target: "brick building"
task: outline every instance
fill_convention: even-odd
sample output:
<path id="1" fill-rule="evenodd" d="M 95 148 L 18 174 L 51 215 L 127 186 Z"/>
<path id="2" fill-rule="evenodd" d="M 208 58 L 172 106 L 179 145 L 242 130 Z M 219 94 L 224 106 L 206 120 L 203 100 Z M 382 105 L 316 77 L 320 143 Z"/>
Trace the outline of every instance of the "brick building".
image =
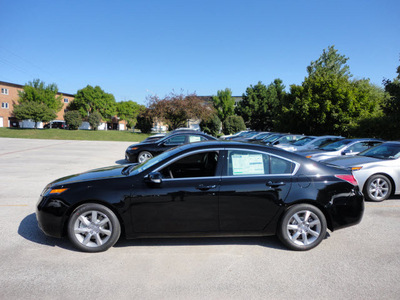
<path id="1" fill-rule="evenodd" d="M 22 91 L 24 86 L 22 85 L 0 81 L 0 101 L 1 105 L 0 112 L 0 127 L 19 127 L 19 121 L 14 117 L 12 113 L 14 105 L 18 103 L 19 96 L 18 91 Z M 67 106 L 70 102 L 74 100 L 74 95 L 70 94 L 62 93 L 58 93 L 58 95 L 62 95 L 63 107 L 57 114 L 57 120 L 64 120 L 63 116 Z"/>

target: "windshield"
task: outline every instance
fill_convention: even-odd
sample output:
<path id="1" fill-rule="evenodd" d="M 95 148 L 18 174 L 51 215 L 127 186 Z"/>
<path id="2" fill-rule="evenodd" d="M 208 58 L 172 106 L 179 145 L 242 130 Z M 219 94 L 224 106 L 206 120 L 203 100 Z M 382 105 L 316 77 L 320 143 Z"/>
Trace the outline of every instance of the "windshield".
<path id="1" fill-rule="evenodd" d="M 282 136 L 283 135 L 273 135 L 271 136 L 270 136 L 264 139 L 263 142 L 267 142 L 266 143 L 274 141 Z"/>
<path id="2" fill-rule="evenodd" d="M 173 148 L 164 152 L 159 155 L 152 158 L 142 163 L 137 165 L 133 165 L 129 168 L 128 173 L 134 175 L 138 174 L 153 166 L 163 160 L 167 157 L 171 155 L 174 155 L 175 153 L 180 151 L 179 148 Z"/>
<path id="3" fill-rule="evenodd" d="M 364 156 L 377 158 L 384 159 L 396 159 L 400 157 L 400 144 L 381 144 L 381 145 L 374 147 L 364 151 L 359 154 L 360 156 Z"/>
<path id="4" fill-rule="evenodd" d="M 348 144 L 352 142 L 354 140 L 339 140 L 341 141 L 334 142 L 319 148 L 319 149 L 327 151 L 335 151 L 339 150 L 343 148 Z"/>
<path id="5" fill-rule="evenodd" d="M 270 133 L 262 133 L 264 134 L 259 134 L 254 137 L 254 139 L 259 140 L 261 140 L 270 135 L 272 134 Z"/>
<path id="6" fill-rule="evenodd" d="M 302 146 L 310 142 L 316 138 L 312 137 L 305 137 L 303 138 L 302 138 L 294 142 L 292 145 L 297 146 Z"/>

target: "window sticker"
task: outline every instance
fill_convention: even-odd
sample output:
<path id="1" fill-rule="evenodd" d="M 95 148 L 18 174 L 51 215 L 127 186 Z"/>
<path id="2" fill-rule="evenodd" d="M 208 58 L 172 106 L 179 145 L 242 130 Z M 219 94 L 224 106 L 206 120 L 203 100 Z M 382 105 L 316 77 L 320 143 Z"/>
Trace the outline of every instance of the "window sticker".
<path id="1" fill-rule="evenodd" d="M 239 154 L 235 154 L 233 155 L 232 156 L 232 165 L 233 175 L 246 175 L 251 174 L 253 175 L 264 174 L 264 164 L 262 154 L 249 154 L 245 155 Z"/>
<path id="2" fill-rule="evenodd" d="M 191 143 L 201 141 L 201 137 L 199 136 L 189 136 L 189 142 Z"/>

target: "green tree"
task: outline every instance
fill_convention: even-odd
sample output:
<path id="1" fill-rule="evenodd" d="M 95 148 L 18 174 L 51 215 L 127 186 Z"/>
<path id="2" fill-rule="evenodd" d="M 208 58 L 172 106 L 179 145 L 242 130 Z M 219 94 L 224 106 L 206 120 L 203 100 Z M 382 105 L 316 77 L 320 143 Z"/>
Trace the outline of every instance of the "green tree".
<path id="1" fill-rule="evenodd" d="M 78 91 L 73 102 L 72 101 L 68 107 L 69 110 L 78 110 L 82 117 L 87 117 L 92 113 L 96 111 L 101 114 L 103 120 L 111 121 L 112 117 L 116 115 L 116 103 L 115 99 L 113 95 L 105 92 L 98 86 L 93 87 L 88 84 L 86 87 Z"/>
<path id="2" fill-rule="evenodd" d="M 79 111 L 73 110 L 71 111 L 67 111 L 64 115 L 64 119 L 68 125 L 69 129 L 74 130 L 76 130 L 81 126 L 82 122 L 82 117 Z"/>
<path id="3" fill-rule="evenodd" d="M 125 120 L 127 123 L 127 128 L 131 128 L 135 127 L 137 120 L 138 115 L 143 112 L 144 112 L 146 108 L 144 105 L 140 105 L 137 103 L 133 101 L 129 100 L 130 101 L 125 101 L 117 102 L 117 113 L 118 117 L 122 120 Z"/>
<path id="4" fill-rule="evenodd" d="M 102 118 L 101 114 L 99 112 L 95 111 L 96 112 L 91 113 L 88 118 L 88 121 L 93 130 L 97 130 L 100 123 L 102 119 Z"/>
<path id="5" fill-rule="evenodd" d="M 242 97 L 242 101 L 239 102 L 236 108 L 236 113 L 243 117 L 245 124 L 249 127 L 255 130 L 272 130 L 274 126 L 276 114 L 282 99 L 285 95 L 284 91 L 285 87 L 280 79 L 275 79 L 268 87 L 260 82 L 257 85 L 248 87 Z"/>
<path id="6" fill-rule="evenodd" d="M 278 130 L 318 135 L 329 134 L 333 134 L 348 135 L 357 124 L 363 119 L 381 114 L 380 105 L 384 98 L 384 94 L 382 90 L 377 87 L 370 84 L 369 80 L 365 79 L 359 80 L 350 80 L 351 75 L 349 69 L 346 63 L 348 59 L 336 51 L 333 46 L 325 50 L 319 59 L 311 64 L 307 69 L 308 74 L 301 86 L 293 85 L 290 88 L 290 94 L 285 97 L 281 109 L 282 112 L 278 128 Z"/>
<path id="7" fill-rule="evenodd" d="M 209 118 L 214 112 L 213 106 L 199 98 L 196 94 L 191 94 L 185 95 L 181 94 L 171 93 L 170 95 L 163 98 L 162 99 L 156 96 L 149 97 L 149 107 L 151 111 L 153 119 L 155 119 L 166 122 L 171 130 L 181 127 L 185 127 L 189 119 L 196 119 L 200 120 Z"/>
<path id="8" fill-rule="evenodd" d="M 210 118 L 202 120 L 199 125 L 202 131 L 208 134 L 215 136 L 217 136 L 220 131 L 221 127 L 221 121 L 218 116 L 217 114 L 213 114 Z"/>
<path id="9" fill-rule="evenodd" d="M 137 129 L 141 130 L 142 133 L 151 133 L 151 130 L 153 126 L 153 120 L 151 110 L 146 108 L 146 110 L 141 113 L 137 118 L 137 123 L 135 127 Z"/>
<path id="10" fill-rule="evenodd" d="M 223 123 L 223 131 L 225 135 L 236 133 L 236 132 L 246 130 L 246 127 L 243 118 L 240 116 L 234 115 L 226 118 L 226 119 Z"/>
<path id="11" fill-rule="evenodd" d="M 47 85 L 43 82 L 38 79 L 35 79 L 24 86 L 22 91 L 18 91 L 19 97 L 18 103 L 35 102 L 45 104 L 49 108 L 56 112 L 60 111 L 63 106 L 62 99 L 62 95 L 58 95 L 58 88 L 56 84 L 51 84 Z"/>
<path id="12" fill-rule="evenodd" d="M 213 96 L 213 103 L 214 107 L 217 111 L 217 114 L 219 118 L 222 122 L 229 116 L 234 115 L 234 110 L 235 100 L 236 99 L 232 98 L 232 94 L 231 89 L 227 88 L 224 90 L 220 90 L 217 92 L 217 96 Z"/>
<path id="13" fill-rule="evenodd" d="M 16 118 L 22 120 L 27 120 L 29 119 L 35 121 L 35 128 L 37 128 L 37 122 L 48 122 L 56 118 L 56 114 L 53 109 L 49 108 L 46 104 L 33 101 L 25 101 L 14 106 L 13 113 Z"/>

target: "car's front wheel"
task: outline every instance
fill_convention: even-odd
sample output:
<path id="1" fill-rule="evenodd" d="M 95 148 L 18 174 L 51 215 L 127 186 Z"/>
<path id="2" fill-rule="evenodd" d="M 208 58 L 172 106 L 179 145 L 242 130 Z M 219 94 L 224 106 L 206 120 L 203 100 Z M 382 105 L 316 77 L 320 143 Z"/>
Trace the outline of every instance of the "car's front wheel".
<path id="1" fill-rule="evenodd" d="M 392 185 L 391 182 L 387 176 L 379 174 L 370 177 L 367 181 L 364 188 L 364 194 L 367 200 L 378 202 L 380 202 L 389 198 L 391 194 L 392 189 Z"/>
<path id="2" fill-rule="evenodd" d="M 281 220 L 277 233 L 278 237 L 282 241 L 284 245 L 291 249 L 300 251 L 309 250 L 317 246 L 324 238 L 326 234 L 327 226 L 326 219 L 323 213 L 315 206 L 307 204 L 299 204 L 291 207 L 286 211 Z"/>
<path id="3" fill-rule="evenodd" d="M 74 245 L 74 246 L 83 251 L 88 252 L 99 252 L 107 250 L 115 244 L 119 238 L 121 230 L 119 220 L 112 210 L 102 205 L 94 203 L 87 203 L 89 204 L 84 204 L 75 209 L 70 218 L 68 224 L 68 234 L 69 238 Z"/>
<path id="4" fill-rule="evenodd" d="M 150 152 L 146 151 L 143 151 L 139 153 L 138 158 L 138 162 L 141 163 L 142 163 L 152 158 L 153 156 Z"/>

